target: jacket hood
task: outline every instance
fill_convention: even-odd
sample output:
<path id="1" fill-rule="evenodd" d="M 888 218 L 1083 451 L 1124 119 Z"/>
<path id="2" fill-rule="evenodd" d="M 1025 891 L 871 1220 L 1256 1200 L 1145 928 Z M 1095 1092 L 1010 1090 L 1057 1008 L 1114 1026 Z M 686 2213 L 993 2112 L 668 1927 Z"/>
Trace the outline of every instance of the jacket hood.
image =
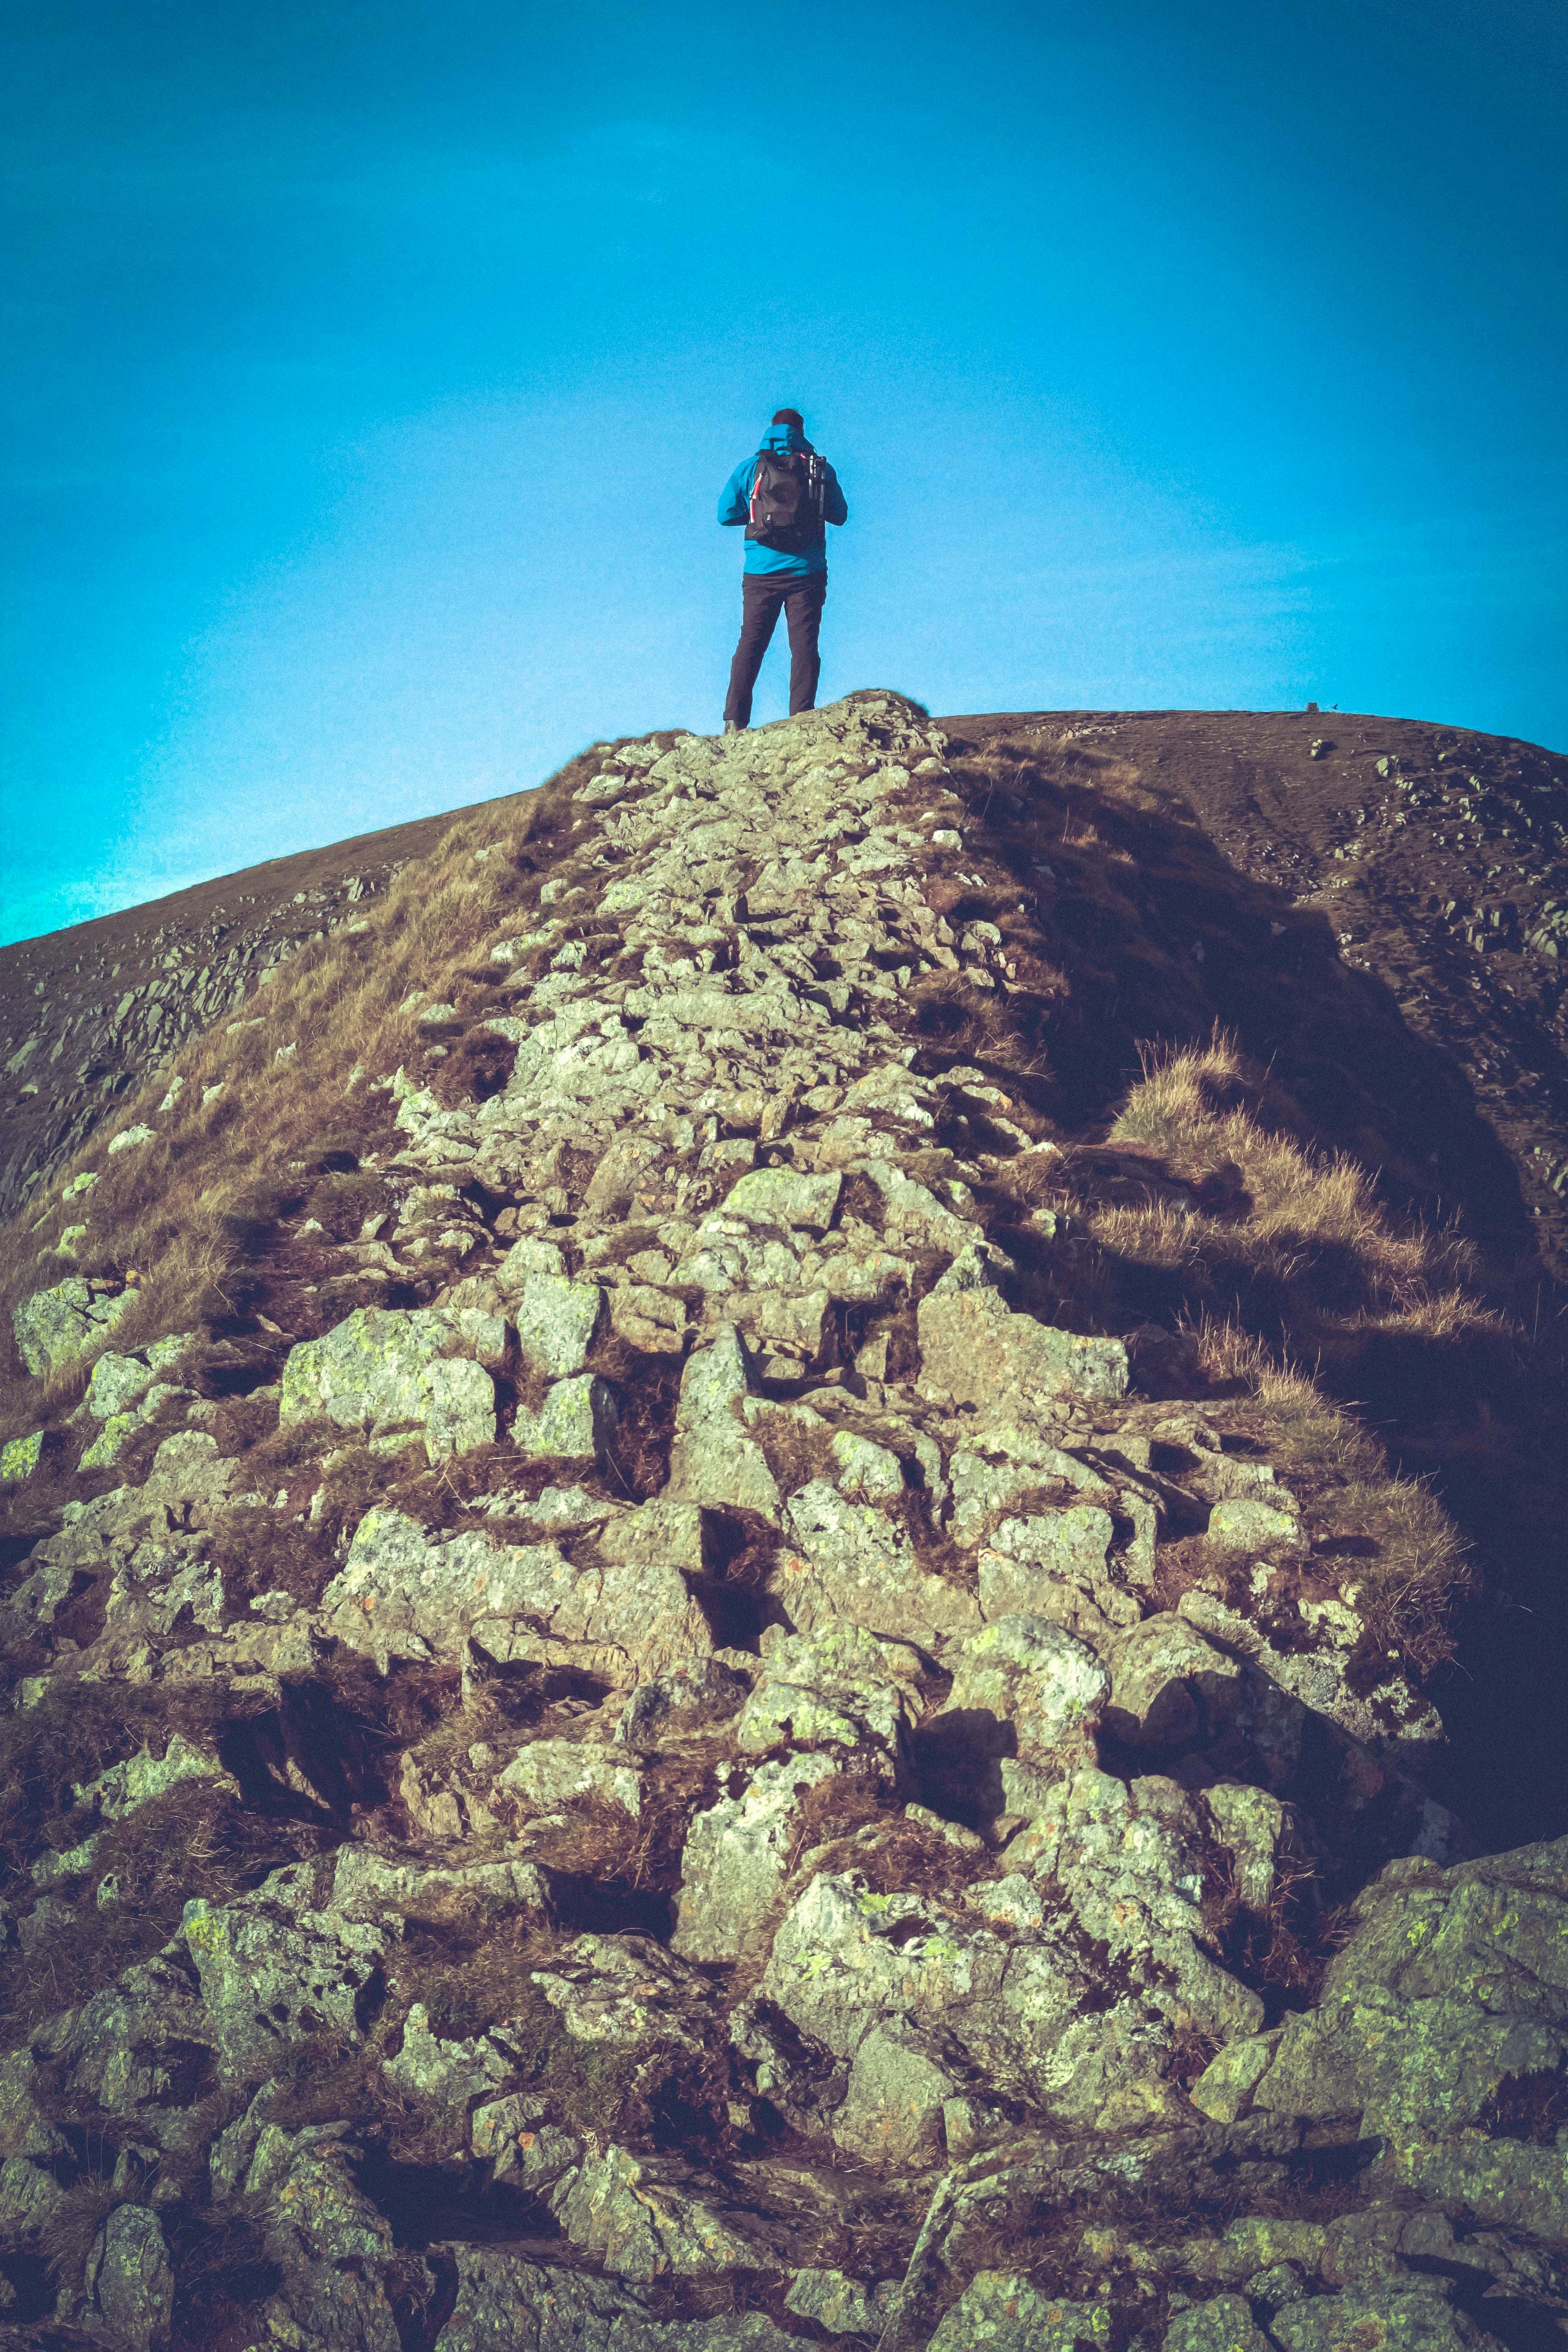
<path id="1" fill-rule="evenodd" d="M 762 438 L 760 449 L 805 454 L 812 446 L 799 429 L 788 424 L 774 424 L 768 426 Z"/>

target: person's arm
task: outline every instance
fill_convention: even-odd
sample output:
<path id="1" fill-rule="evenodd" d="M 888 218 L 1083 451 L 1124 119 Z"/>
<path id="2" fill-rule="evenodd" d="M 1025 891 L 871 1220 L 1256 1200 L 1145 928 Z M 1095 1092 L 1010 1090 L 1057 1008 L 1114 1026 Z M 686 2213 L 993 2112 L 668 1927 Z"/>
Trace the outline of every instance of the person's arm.
<path id="1" fill-rule="evenodd" d="M 824 493 L 824 519 L 826 523 L 842 526 L 847 520 L 847 509 L 843 491 L 832 465 L 826 462 L 826 478 Z"/>
<path id="2" fill-rule="evenodd" d="M 753 457 L 743 461 L 733 472 L 721 493 L 718 509 L 718 520 L 721 525 L 742 525 L 749 520 L 752 478 L 756 460 Z"/>

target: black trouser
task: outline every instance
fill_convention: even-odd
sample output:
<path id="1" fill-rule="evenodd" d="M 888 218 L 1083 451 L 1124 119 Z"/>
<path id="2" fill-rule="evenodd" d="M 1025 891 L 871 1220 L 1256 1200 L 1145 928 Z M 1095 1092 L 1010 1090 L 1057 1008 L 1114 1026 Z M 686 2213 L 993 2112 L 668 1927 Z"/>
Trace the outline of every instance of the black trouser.
<path id="1" fill-rule="evenodd" d="M 782 606 L 785 613 L 791 656 L 790 715 L 814 709 L 820 669 L 818 635 L 826 583 L 825 573 L 804 579 L 754 574 L 742 574 L 743 608 L 741 635 L 732 663 L 724 719 L 744 729 L 750 722 L 754 685 Z"/>

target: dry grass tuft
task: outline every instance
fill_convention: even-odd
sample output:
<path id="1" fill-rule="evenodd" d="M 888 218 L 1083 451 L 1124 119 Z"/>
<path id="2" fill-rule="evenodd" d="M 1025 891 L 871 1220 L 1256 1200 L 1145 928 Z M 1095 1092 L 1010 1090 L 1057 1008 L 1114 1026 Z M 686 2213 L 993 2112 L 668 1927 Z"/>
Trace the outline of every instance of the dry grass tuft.
<path id="1" fill-rule="evenodd" d="M 25 1373 L 11 1339 L 11 1310 L 24 1297 L 76 1272 L 125 1286 L 135 1298 L 106 1344 L 123 1349 L 195 1326 L 223 1327 L 268 1303 L 281 1218 L 309 1208 L 334 1240 L 358 1232 L 366 1216 L 387 1205 L 384 1190 L 360 1161 L 395 1142 L 390 1098 L 376 1084 L 422 1051 L 417 1013 L 427 1003 L 453 1003 L 466 1020 L 510 1009 L 504 965 L 489 961 L 490 944 L 528 932 L 545 878 L 566 872 L 570 794 L 598 762 L 585 754 L 537 792 L 500 800 L 451 829 L 428 856 L 411 862 L 374 913 L 274 967 L 238 1010 L 194 1040 L 126 1104 L 118 1127 L 151 1126 L 154 1140 L 110 1156 L 110 1133 L 100 1134 L 0 1236 L 1 1438 L 59 1419 L 82 1395 L 92 1354 L 41 1385 Z M 478 1098 L 503 1079 L 511 1049 L 482 1031 L 436 1067 L 443 1091 Z M 283 1320 L 292 1336 L 309 1336 L 310 1297 L 293 1283 Z M 99 1175 L 91 1192 L 62 1202 L 62 1184 L 87 1169 Z M 89 1229 L 69 1256 L 54 1249 L 64 1227 L 84 1222 Z M 179 1097 L 167 1111 L 160 1107 L 175 1078 Z"/>

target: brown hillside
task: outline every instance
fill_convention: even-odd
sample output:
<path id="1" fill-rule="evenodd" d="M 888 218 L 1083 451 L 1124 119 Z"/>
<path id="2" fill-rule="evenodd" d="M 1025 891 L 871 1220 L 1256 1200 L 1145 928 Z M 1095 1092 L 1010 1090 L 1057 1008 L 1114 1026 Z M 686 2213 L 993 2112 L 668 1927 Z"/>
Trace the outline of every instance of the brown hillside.
<path id="1" fill-rule="evenodd" d="M 595 747 L 540 789 L 7 951 L 27 1119 L 11 1163 L 24 1205 L 0 1234 L 0 2332 L 21 2351 L 776 2352 L 830 2342 L 889 2352 L 1537 2351 L 1568 2309 L 1565 1535 L 1556 927 L 1568 795 L 1546 754 L 1409 724 L 1306 714 L 1011 714 L 938 722 L 896 694 L 868 693 L 731 740 L 670 733 Z M 98 1078 L 87 1049 L 150 959 Z"/>

